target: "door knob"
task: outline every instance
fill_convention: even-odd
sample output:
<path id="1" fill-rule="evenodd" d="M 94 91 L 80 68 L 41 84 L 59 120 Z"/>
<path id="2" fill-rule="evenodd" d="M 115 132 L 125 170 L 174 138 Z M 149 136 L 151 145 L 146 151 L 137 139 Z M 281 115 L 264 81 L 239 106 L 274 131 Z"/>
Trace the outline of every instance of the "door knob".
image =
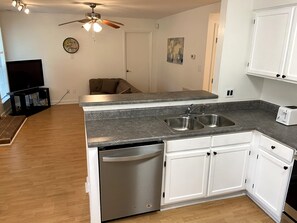
<path id="1" fill-rule="evenodd" d="M 282 78 L 286 78 L 286 75 L 282 75 Z"/>
<path id="2" fill-rule="evenodd" d="M 280 77 L 281 75 L 280 74 L 276 74 L 276 77 Z"/>
<path id="3" fill-rule="evenodd" d="M 131 72 L 131 71 L 127 69 L 126 72 Z"/>

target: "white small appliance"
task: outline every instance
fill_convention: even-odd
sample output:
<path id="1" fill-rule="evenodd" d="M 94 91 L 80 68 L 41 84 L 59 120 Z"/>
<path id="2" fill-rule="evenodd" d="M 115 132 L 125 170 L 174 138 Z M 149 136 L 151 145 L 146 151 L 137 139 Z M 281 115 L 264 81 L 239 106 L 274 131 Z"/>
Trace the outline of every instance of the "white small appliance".
<path id="1" fill-rule="evenodd" d="M 276 121 L 283 124 L 288 126 L 291 125 L 297 125 L 297 106 L 280 106 L 278 112 L 276 119 Z"/>

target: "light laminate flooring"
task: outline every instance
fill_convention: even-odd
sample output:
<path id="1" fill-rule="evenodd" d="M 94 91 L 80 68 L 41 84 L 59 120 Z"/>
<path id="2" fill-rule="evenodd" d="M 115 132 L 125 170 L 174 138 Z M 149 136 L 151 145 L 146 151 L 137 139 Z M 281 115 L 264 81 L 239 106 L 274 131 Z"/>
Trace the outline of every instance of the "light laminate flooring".
<path id="1" fill-rule="evenodd" d="M 12 145 L 0 147 L 0 223 L 89 223 L 89 210 L 88 197 L 85 191 L 84 182 L 87 175 L 83 116 L 82 109 L 77 105 L 58 105 L 29 117 Z M 137 223 L 141 222 L 148 223 L 170 223 L 219 222 L 274 222 L 248 198 L 244 196 L 225 200 L 212 202 L 160 212 L 152 213 L 115 221 L 119 223 Z"/>

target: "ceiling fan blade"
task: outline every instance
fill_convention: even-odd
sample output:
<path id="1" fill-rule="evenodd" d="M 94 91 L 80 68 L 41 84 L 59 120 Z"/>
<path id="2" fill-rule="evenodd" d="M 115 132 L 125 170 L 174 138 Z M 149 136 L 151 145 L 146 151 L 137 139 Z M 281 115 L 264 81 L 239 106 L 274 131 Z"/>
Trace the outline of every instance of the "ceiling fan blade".
<path id="1" fill-rule="evenodd" d="M 105 20 L 107 19 L 103 20 L 106 21 L 117 24 L 123 26 L 125 25 L 123 24 L 122 23 L 110 20 Z"/>
<path id="2" fill-rule="evenodd" d="M 112 23 L 113 22 L 111 22 L 107 20 L 100 20 L 101 22 L 102 23 L 111 27 L 115 28 L 116 29 L 120 28 L 121 27 L 117 25 Z"/>
<path id="3" fill-rule="evenodd" d="M 78 20 L 78 22 L 82 23 L 86 23 L 91 21 L 92 20 L 85 18 L 87 19 Z"/>
<path id="4" fill-rule="evenodd" d="M 84 23 L 86 23 L 90 21 L 89 19 L 83 19 L 79 20 L 76 20 L 68 22 L 62 23 L 57 26 L 60 26 L 65 25 L 77 22 Z"/>

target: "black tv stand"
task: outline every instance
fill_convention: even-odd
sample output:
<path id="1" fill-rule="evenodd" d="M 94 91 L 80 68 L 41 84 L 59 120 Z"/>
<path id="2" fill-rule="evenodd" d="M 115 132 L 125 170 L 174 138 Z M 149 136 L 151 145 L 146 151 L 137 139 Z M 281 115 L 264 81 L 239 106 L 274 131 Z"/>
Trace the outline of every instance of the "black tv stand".
<path id="1" fill-rule="evenodd" d="M 10 95 L 10 99 L 12 111 L 12 115 L 24 115 L 29 116 L 35 114 L 48 108 L 51 106 L 49 91 L 49 88 L 41 87 L 36 87 L 38 88 L 34 88 L 18 91 L 7 93 Z M 16 102 L 20 102 L 19 103 L 20 106 L 16 106 Z M 19 101 L 16 101 L 16 97 L 19 97 Z"/>

